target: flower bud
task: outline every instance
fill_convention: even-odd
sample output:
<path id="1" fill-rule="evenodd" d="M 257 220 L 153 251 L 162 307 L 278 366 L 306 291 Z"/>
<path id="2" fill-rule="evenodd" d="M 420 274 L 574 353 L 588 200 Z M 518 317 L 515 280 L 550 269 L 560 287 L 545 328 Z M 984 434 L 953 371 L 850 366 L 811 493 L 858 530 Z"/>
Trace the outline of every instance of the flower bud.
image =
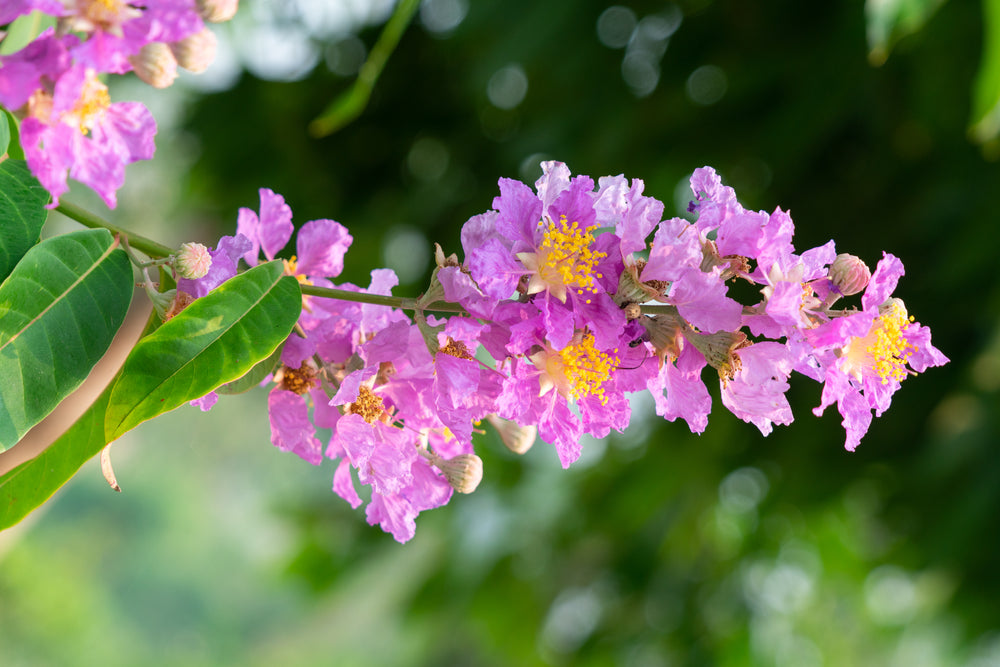
<path id="1" fill-rule="evenodd" d="M 206 276 L 211 267 L 212 259 L 207 248 L 200 243 L 190 242 L 182 245 L 180 251 L 175 255 L 174 268 L 180 278 L 191 279 L 198 279 Z"/>
<path id="2" fill-rule="evenodd" d="M 228 21 L 233 18 L 238 8 L 238 0 L 196 0 L 197 9 L 199 14 L 204 21 L 215 23 Z"/>
<path id="3" fill-rule="evenodd" d="M 161 42 L 152 42 L 143 46 L 138 54 L 130 57 L 129 61 L 132 65 L 137 76 L 143 81 L 152 87 L 160 89 L 168 87 L 173 83 L 177 76 L 177 62 L 169 46 Z"/>
<path id="4" fill-rule="evenodd" d="M 171 44 L 170 48 L 179 66 L 193 73 L 201 73 L 211 64 L 215 57 L 217 46 L 217 39 L 214 33 L 207 27 L 200 31 L 192 34 L 180 41 Z"/>
<path id="5" fill-rule="evenodd" d="M 533 425 L 522 426 L 512 421 L 501 418 L 494 414 L 488 414 L 486 419 L 497 431 L 504 445 L 512 452 L 518 454 L 524 454 L 532 447 L 537 435 L 537 427 Z"/>
<path id="6" fill-rule="evenodd" d="M 853 255 L 843 253 L 838 255 L 830 266 L 829 273 L 829 278 L 841 295 L 848 296 L 858 293 L 865 289 L 871 277 L 871 273 L 867 265 L 859 258 Z"/>
<path id="7" fill-rule="evenodd" d="M 477 488 L 483 477 L 483 462 L 476 454 L 462 454 L 446 460 L 438 456 L 434 456 L 434 465 L 443 472 L 448 482 L 456 492 L 465 494 L 472 493 Z"/>

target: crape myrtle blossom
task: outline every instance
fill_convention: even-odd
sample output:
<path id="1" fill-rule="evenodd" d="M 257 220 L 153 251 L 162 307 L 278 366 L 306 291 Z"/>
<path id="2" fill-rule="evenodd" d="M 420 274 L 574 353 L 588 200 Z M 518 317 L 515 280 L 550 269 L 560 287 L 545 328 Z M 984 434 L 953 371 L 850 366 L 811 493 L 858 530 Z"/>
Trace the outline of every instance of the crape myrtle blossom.
<path id="1" fill-rule="evenodd" d="M 820 406 L 813 410 L 818 417 L 830 405 L 836 401 L 847 435 L 845 447 L 853 452 L 870 426 L 872 415 L 879 416 L 889 407 L 892 396 L 908 375 L 923 372 L 929 367 L 943 365 L 949 360 L 930 343 L 930 329 L 922 326 L 909 316 L 902 300 L 890 297 L 904 271 L 902 262 L 890 253 L 884 253 L 862 297 L 862 310 L 836 319 L 808 332 L 807 339 L 815 348 L 814 357 L 819 363 L 824 384 Z"/>
<path id="2" fill-rule="evenodd" d="M 20 129 L 20 141 L 30 170 L 54 198 L 48 208 L 55 208 L 60 196 L 67 191 L 67 175 L 93 188 L 111 208 L 116 205 L 116 192 L 124 183 L 126 165 L 139 160 L 150 159 L 154 152 L 155 121 L 146 107 L 137 102 L 111 102 L 107 87 L 97 78 L 98 70 L 73 62 L 68 51 L 79 41 L 75 36 L 58 37 L 50 28 L 21 51 L 0 58 L 0 105 L 19 112 L 23 118 Z"/>
<path id="3" fill-rule="evenodd" d="M 35 10 L 58 17 L 60 34 L 77 33 L 85 38 L 74 45 L 72 54 L 75 61 L 100 72 L 124 73 L 131 69 L 129 58 L 140 51 L 145 45 L 155 42 L 177 42 L 203 29 L 204 25 L 193 0 L 154 0 L 141 4 L 116 0 L 10 0 L 5 0 L 5 7 L 0 10 L 0 25 L 24 14 Z"/>
<path id="4" fill-rule="evenodd" d="M 112 102 L 103 78 L 108 73 L 122 74 L 134 70 L 141 79 L 159 88 L 172 83 L 178 65 L 202 72 L 214 57 L 215 37 L 207 31 L 194 0 L 153 0 L 144 4 L 116 0 L 5 0 L 0 11 L 0 26 L 34 9 L 57 17 L 57 27 L 47 29 L 21 50 L 0 57 L 0 105 L 21 119 L 20 142 L 31 171 L 54 198 L 49 207 L 54 208 L 67 188 L 67 175 L 94 189 L 110 208 L 116 207 L 116 192 L 124 183 L 126 165 L 153 157 L 156 125 L 151 113 L 139 102 Z"/>
<path id="5" fill-rule="evenodd" d="M 912 321 L 900 299 L 891 297 L 903 269 L 900 261 L 887 253 L 872 274 L 858 257 L 836 253 L 833 241 L 798 254 L 793 246 L 794 225 L 788 211 L 746 211 L 712 168 L 697 169 L 691 177 L 694 220 L 663 218 L 663 204 L 643 194 L 642 180 L 572 176 L 564 163 L 548 162 L 534 188 L 503 178 L 491 210 L 470 218 L 461 231 L 465 261 L 438 248 L 430 286 L 421 298 L 397 301 L 399 307 L 309 295 L 294 331 L 283 344 L 267 401 L 272 444 L 315 465 L 334 460 L 332 491 L 356 509 L 364 503 L 360 486 L 370 487 L 365 517 L 403 543 L 413 537 L 418 514 L 475 489 L 484 473 L 473 444 L 484 421 L 496 426 L 509 449 L 523 454 L 537 435 L 552 445 L 563 468 L 579 459 L 583 434 L 599 438 L 629 426 L 631 392 L 650 390 L 657 414 L 671 421 L 682 418 L 694 434 L 705 430 L 713 402 L 706 380 L 716 376 L 722 405 L 765 435 L 794 419 L 787 395 L 793 370 L 823 383 L 818 413 L 837 402 L 852 451 L 906 376 L 948 361 L 930 342 L 930 331 Z M 291 209 L 280 195 L 261 188 L 259 210 L 240 209 L 236 236 L 221 239 L 204 278 L 179 281 L 178 289 L 200 297 L 246 264 L 275 259 L 295 234 Z M 369 286 L 334 285 L 352 238 L 342 224 L 316 219 L 298 229 L 295 256 L 285 260 L 286 273 L 304 284 L 388 297 L 399 281 L 391 270 L 375 269 Z M 728 281 L 744 280 L 760 290 L 755 304 L 743 305 L 730 296 Z M 446 319 L 432 313 L 439 301 L 462 308 Z M 840 299 L 862 292 L 859 307 L 832 308 Z"/>

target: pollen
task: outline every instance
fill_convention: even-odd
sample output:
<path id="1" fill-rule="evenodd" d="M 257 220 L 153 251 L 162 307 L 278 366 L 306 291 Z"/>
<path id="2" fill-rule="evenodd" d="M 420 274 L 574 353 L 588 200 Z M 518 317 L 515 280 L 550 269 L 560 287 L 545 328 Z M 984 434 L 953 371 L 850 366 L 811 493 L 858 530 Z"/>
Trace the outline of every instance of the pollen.
<path id="1" fill-rule="evenodd" d="M 570 222 L 564 214 L 558 221 L 549 221 L 541 244 L 536 253 L 518 253 L 518 257 L 529 270 L 533 271 L 527 290 L 528 295 L 547 290 L 564 303 L 568 289 L 572 289 L 582 296 L 586 293 L 596 293 L 595 280 L 603 276 L 595 271 L 595 266 L 608 254 L 591 249 L 594 243 L 593 226 L 584 228 L 576 221 Z"/>
<path id="2" fill-rule="evenodd" d="M 382 417 L 385 411 L 384 404 L 381 398 L 375 394 L 367 387 L 362 385 L 359 390 L 359 394 L 357 400 L 349 405 L 347 410 L 347 414 L 359 414 L 368 424 L 373 424 Z"/>
<path id="3" fill-rule="evenodd" d="M 295 369 L 285 366 L 282 369 L 280 381 L 281 388 L 292 392 L 299 395 L 307 393 L 311 388 L 317 384 L 317 371 L 304 361 L 299 368 Z"/>
<path id="4" fill-rule="evenodd" d="M 905 332 L 913 318 L 908 316 L 905 308 L 900 300 L 893 300 L 888 307 L 876 320 L 866 338 L 868 343 L 865 349 L 872 359 L 872 369 L 885 385 L 891 380 L 902 381 L 908 374 L 906 363 L 909 356 L 915 351 L 915 347 L 906 339 Z"/>
<path id="5" fill-rule="evenodd" d="M 594 345 L 593 334 L 587 333 L 559 351 L 549 349 L 532 356 L 531 360 L 542 373 L 540 380 L 543 395 L 549 388 L 555 387 L 567 398 L 579 399 L 591 396 L 595 397 L 605 406 L 607 402 L 604 383 L 618 367 L 619 361 L 618 356 L 600 351 Z"/>
<path id="6" fill-rule="evenodd" d="M 93 72 L 88 72 L 87 77 L 82 87 L 80 95 L 73 107 L 63 118 L 71 124 L 78 126 L 81 133 L 85 135 L 94 127 L 102 114 L 110 105 L 110 98 L 107 87 L 99 81 Z"/>
<path id="7" fill-rule="evenodd" d="M 448 343 L 439 349 L 439 353 L 443 353 L 462 359 L 470 360 L 474 359 L 468 348 L 464 342 L 449 338 Z"/>

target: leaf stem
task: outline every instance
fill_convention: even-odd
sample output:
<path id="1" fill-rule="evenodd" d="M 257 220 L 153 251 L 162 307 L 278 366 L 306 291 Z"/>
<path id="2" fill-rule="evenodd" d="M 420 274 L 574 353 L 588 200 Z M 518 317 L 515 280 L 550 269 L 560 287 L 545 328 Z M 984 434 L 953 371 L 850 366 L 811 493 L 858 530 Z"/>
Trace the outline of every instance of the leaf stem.
<path id="1" fill-rule="evenodd" d="M 173 254 L 176 250 L 117 226 L 105 220 L 99 216 L 71 203 L 61 200 L 55 210 L 89 228 L 103 228 L 127 238 L 131 247 L 139 250 L 149 256 L 155 258 L 161 258 Z"/>
<path id="2" fill-rule="evenodd" d="M 303 295 L 308 295 L 354 302 L 388 306 L 408 310 L 418 310 L 453 313 L 464 315 L 468 315 L 467 311 L 457 304 L 446 302 L 435 302 L 425 306 L 418 305 L 418 299 L 413 298 L 389 296 L 322 287 L 311 285 L 301 285 L 301 291 Z"/>

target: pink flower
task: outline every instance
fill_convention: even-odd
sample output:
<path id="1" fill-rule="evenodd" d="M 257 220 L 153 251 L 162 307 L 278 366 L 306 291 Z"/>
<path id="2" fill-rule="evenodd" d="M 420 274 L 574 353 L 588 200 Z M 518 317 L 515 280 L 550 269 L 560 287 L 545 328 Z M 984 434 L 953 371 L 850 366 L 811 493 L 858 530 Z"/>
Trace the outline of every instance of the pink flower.
<path id="1" fill-rule="evenodd" d="M 903 266 L 899 259 L 885 252 L 863 294 L 863 311 L 837 318 L 807 333 L 807 340 L 815 347 L 814 356 L 821 364 L 824 384 L 820 405 L 812 411 L 818 416 L 830 405 L 836 402 L 847 434 L 845 448 L 853 452 L 871 423 L 873 409 L 878 417 L 889 407 L 892 396 L 908 375 L 922 372 L 931 366 L 941 366 L 949 360 L 930 343 L 930 330 L 913 321 L 901 300 L 890 296 L 903 272 Z"/>
<path id="2" fill-rule="evenodd" d="M 151 114 L 142 104 L 135 102 L 111 103 L 106 86 L 99 81 L 94 71 L 75 65 L 59 77 L 51 94 L 40 88 L 29 101 L 29 114 L 21 125 L 21 142 L 29 167 L 42 184 L 54 197 L 48 208 L 57 207 L 59 196 L 67 191 L 67 174 L 95 190 L 111 208 L 116 205 L 116 192 L 124 183 L 126 165 L 141 159 L 150 159 L 155 151 L 154 140 L 156 126 Z"/>

